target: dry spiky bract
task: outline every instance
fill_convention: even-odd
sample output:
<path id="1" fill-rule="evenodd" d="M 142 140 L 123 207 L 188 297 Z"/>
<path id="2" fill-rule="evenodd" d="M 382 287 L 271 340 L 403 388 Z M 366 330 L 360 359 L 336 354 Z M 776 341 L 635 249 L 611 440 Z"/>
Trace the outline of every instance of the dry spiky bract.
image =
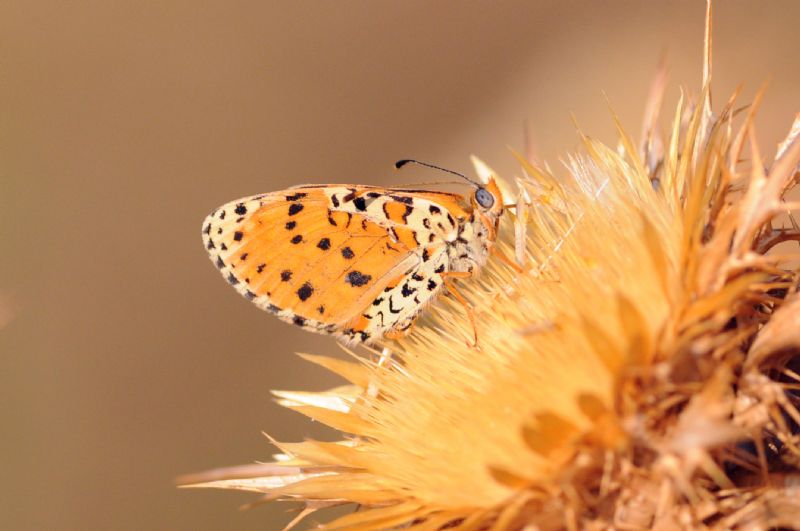
<path id="1" fill-rule="evenodd" d="M 459 304 L 447 300 L 405 340 L 392 346 L 392 358 L 347 361 L 306 356 L 348 380 L 350 384 L 324 393 L 278 392 L 282 404 L 348 434 L 343 442 L 276 443 L 282 453 L 275 462 L 187 478 L 198 486 L 251 490 L 272 498 L 306 501 L 301 517 L 323 507 L 351 503 L 361 508 L 323 526 L 327 529 L 395 529 L 436 530 L 714 528 L 760 529 L 800 523 L 798 412 L 800 329 L 797 247 L 800 229 L 789 213 L 799 205 L 786 199 L 799 178 L 800 118 L 771 163 L 765 162 L 754 140 L 754 104 L 737 114 L 732 100 L 715 114 L 711 113 L 708 83 L 698 105 L 679 103 L 665 140 L 657 136 L 655 104 L 648 110 L 644 137 L 638 149 L 621 128 L 618 150 L 584 137 L 585 154 L 569 158 L 567 175 L 560 177 L 519 157 L 525 177 L 518 180 L 531 202 L 520 201 L 516 219 L 506 223 L 500 247 L 514 257 L 514 234 L 527 238 L 515 254 L 527 260 L 523 274 L 495 259 L 478 280 L 461 284 L 477 315 L 480 348 L 470 346 L 471 326 Z M 659 80 L 650 100 L 660 102 L 664 79 Z"/>

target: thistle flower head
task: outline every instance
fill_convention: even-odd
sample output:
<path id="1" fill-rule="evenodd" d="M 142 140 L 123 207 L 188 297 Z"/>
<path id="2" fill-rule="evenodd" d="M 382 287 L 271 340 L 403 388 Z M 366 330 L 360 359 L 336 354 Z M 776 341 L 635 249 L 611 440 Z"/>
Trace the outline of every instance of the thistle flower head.
<path id="1" fill-rule="evenodd" d="M 307 504 L 300 517 L 323 507 L 351 503 L 363 508 L 324 525 L 323 529 L 566 529 L 618 527 L 790 526 L 800 515 L 800 499 L 792 488 L 800 458 L 797 357 L 800 348 L 797 246 L 785 247 L 781 243 L 800 240 L 800 228 L 789 213 L 799 205 L 786 198 L 800 176 L 800 117 L 770 163 L 765 162 L 755 141 L 754 120 L 757 103 L 738 111 L 733 97 L 714 114 L 710 104 L 710 35 L 709 31 L 704 88 L 696 105 L 682 99 L 666 121 L 670 135 L 661 139 L 656 125 L 664 78 L 655 84 L 642 138 L 637 144 L 619 125 L 620 144 L 613 148 L 583 135 L 583 151 L 566 159 L 566 171 L 556 172 L 519 156 L 518 201 L 501 228 L 499 250 L 524 262 L 523 271 L 493 259 L 478 278 L 458 285 L 475 312 L 480 345 L 471 345 L 472 328 L 461 304 L 444 297 L 405 340 L 385 345 L 388 350 L 348 361 L 318 356 L 303 356 L 343 377 L 348 384 L 323 393 L 276 392 L 282 404 L 347 434 L 338 442 L 275 443 L 281 451 L 274 462 L 186 478 L 197 486 L 241 489 Z M 480 161 L 478 174 L 492 172 Z"/>

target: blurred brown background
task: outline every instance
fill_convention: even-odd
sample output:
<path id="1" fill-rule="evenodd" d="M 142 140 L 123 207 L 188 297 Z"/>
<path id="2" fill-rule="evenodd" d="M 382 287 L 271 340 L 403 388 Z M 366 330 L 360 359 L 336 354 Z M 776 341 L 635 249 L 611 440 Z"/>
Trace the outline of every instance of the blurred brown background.
<path id="1" fill-rule="evenodd" d="M 0 208 L 3 257 L 0 267 L 0 394 L 2 406 L 0 528 L 18 530 L 277 529 L 288 520 L 287 505 L 273 505 L 242 513 L 235 508 L 252 497 L 221 491 L 177 491 L 171 482 L 177 474 L 267 458 L 271 451 L 260 430 L 286 441 L 331 434 L 270 402 L 270 388 L 324 389 L 336 380 L 293 356 L 293 352 L 337 353 L 334 340 L 297 330 L 258 311 L 230 289 L 207 260 L 200 239 L 200 221 L 209 210 L 233 198 L 308 182 L 394 183 L 441 179 L 417 168 L 398 176 L 392 169 L 393 160 L 411 156 L 465 171 L 473 151 L 505 174 L 516 168 L 505 145 L 523 149 L 522 121 L 530 121 L 538 155 L 557 166 L 559 157 L 577 147 L 571 111 L 587 132 L 610 141 L 614 138 L 603 90 L 629 129 L 638 135 L 645 94 L 662 53 L 667 52 L 672 73 L 669 105 L 673 105 L 680 84 L 699 89 L 704 8 L 703 2 L 530 2 L 355 1 L 235 2 L 5 2 L 0 5 Z M 715 96 L 720 100 L 742 81 L 748 98 L 767 78 L 772 82 L 757 123 L 768 155 L 800 107 L 799 2 L 719 1 L 715 13 Z"/>

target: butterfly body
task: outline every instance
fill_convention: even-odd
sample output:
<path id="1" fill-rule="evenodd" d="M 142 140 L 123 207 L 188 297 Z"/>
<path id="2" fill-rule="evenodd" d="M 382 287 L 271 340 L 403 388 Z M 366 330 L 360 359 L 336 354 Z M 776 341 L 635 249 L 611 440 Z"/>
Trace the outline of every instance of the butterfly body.
<path id="1" fill-rule="evenodd" d="M 203 239 L 211 259 L 234 288 L 258 306 L 286 321 L 314 331 L 337 335 L 354 342 L 369 342 L 385 337 L 398 337 L 406 333 L 425 306 L 435 299 L 446 285 L 448 274 L 476 274 L 487 261 L 502 211 L 500 192 L 493 181 L 480 190 L 489 190 L 493 200 L 488 209 L 477 202 L 476 193 L 468 199 L 456 194 L 423 190 L 405 190 L 353 185 L 312 185 L 244 198 L 227 204 L 212 212 L 203 223 Z"/>

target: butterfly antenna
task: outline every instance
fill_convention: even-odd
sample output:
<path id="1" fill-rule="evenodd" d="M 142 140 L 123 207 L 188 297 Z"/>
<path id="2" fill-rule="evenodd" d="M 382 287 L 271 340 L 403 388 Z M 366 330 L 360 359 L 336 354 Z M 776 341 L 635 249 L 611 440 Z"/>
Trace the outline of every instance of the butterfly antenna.
<path id="1" fill-rule="evenodd" d="M 459 185 L 463 183 L 461 181 L 447 180 L 442 180 L 438 181 L 429 181 L 408 183 L 398 184 L 392 185 L 392 188 L 411 188 L 423 186 L 436 185 L 456 184 Z"/>
<path id="2" fill-rule="evenodd" d="M 401 159 L 403 160 L 398 160 L 395 164 L 396 169 L 400 169 L 406 165 L 412 163 L 431 168 L 459 176 L 468 182 L 479 188 L 481 187 L 481 185 L 461 173 L 432 164 L 423 162 L 417 160 L 411 159 Z"/>

